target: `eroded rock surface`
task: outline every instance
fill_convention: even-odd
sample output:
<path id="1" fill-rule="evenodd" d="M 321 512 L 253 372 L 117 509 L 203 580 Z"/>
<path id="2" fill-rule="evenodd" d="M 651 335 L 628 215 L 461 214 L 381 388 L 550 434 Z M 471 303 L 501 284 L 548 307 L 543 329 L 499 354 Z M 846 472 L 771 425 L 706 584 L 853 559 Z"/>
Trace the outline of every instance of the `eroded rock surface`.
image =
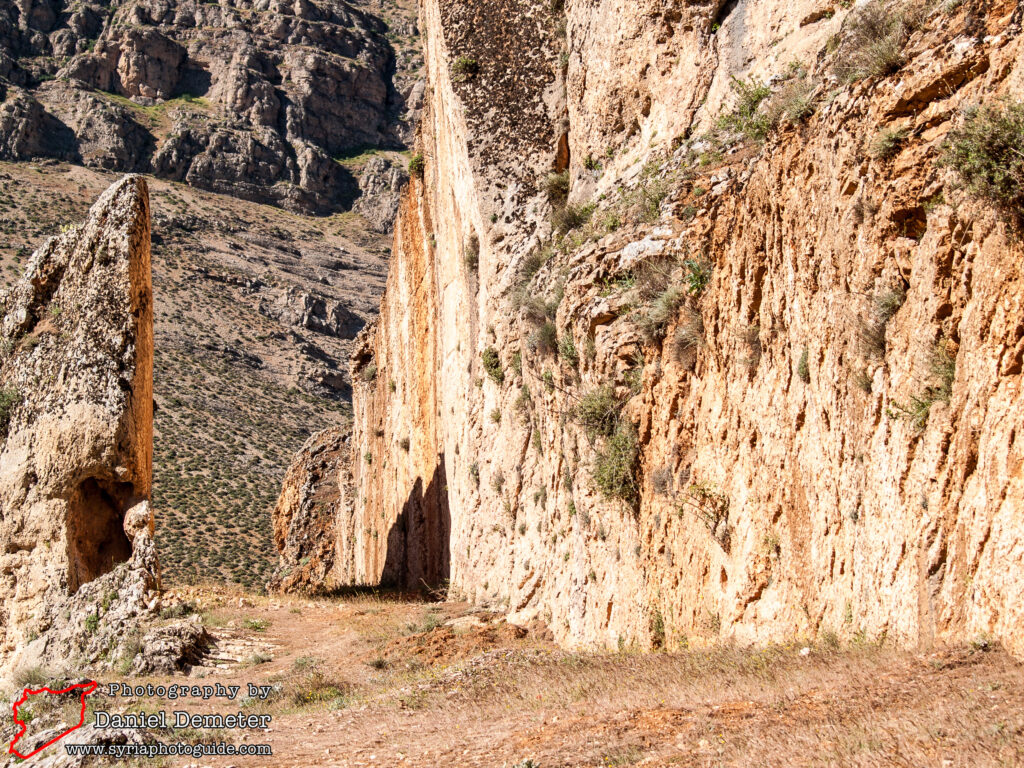
<path id="1" fill-rule="evenodd" d="M 344 482 L 333 531 L 341 551 L 351 547 L 361 568 L 331 573 L 353 583 L 378 583 L 414 509 L 417 545 L 438 562 L 454 594 L 508 611 L 519 622 L 541 617 L 563 644 L 612 647 L 771 641 L 813 635 L 918 645 L 988 636 L 1020 653 L 1024 580 L 1021 367 L 1024 289 L 1020 240 L 993 207 L 967 194 L 937 158 L 964 107 L 1024 96 L 1019 10 L 1014 3 L 930 5 L 908 25 L 899 61 L 849 84 L 840 78 L 854 9 L 768 0 L 669 8 L 658 2 L 565 3 L 565 17 L 532 0 L 467 3 L 431 0 L 422 4 L 428 78 L 420 141 L 426 173 L 412 182 L 399 214 L 391 271 L 378 322 L 365 330 L 353 358 L 354 414 L 349 490 Z M 766 86 L 784 110 L 763 136 L 728 128 L 740 97 L 733 77 Z M 877 149 L 882 131 L 899 131 L 897 140 Z M 566 188 L 571 208 L 551 216 Z"/>
<path id="2" fill-rule="evenodd" d="M 113 185 L 93 207 L 87 220 L 50 239 L 30 260 L 25 276 L 0 298 L 0 408 L 2 412 L 0 443 L 0 659 L 6 666 L 15 651 L 27 644 L 20 661 L 96 662 L 139 616 L 153 605 L 159 580 L 150 507 L 153 439 L 153 299 L 150 277 L 149 199 L 145 180 L 132 176 Z"/>

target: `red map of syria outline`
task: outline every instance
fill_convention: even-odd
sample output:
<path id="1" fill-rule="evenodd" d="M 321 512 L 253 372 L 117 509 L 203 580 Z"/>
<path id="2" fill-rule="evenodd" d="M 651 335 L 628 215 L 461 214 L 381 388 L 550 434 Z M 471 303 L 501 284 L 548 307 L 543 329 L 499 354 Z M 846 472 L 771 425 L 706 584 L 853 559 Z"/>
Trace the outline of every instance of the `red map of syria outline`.
<path id="1" fill-rule="evenodd" d="M 13 712 L 15 724 L 21 727 L 12 741 L 9 748 L 9 754 L 13 754 L 22 759 L 27 759 L 63 738 L 84 724 L 86 705 L 86 697 L 96 690 L 98 683 L 94 681 L 76 684 L 64 689 L 55 691 L 45 687 L 35 690 L 26 687 L 21 698 L 13 704 Z M 29 696 L 44 693 L 56 695 L 68 693 L 77 689 L 82 689 L 80 694 L 81 708 L 79 722 L 25 756 L 15 749 L 15 744 L 24 734 L 27 729 L 27 723 L 21 721 L 18 716 L 18 707 L 27 702 Z"/>

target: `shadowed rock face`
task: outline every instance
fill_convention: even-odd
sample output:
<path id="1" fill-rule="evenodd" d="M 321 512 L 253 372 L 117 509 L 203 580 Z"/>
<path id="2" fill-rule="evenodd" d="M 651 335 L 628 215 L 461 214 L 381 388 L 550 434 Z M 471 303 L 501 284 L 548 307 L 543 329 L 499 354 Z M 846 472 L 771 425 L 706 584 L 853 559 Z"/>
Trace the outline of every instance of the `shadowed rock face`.
<path id="1" fill-rule="evenodd" d="M 16 160 L 43 155 L 115 171 L 143 172 L 249 200 L 272 203 L 307 212 L 325 213 L 350 207 L 361 191 L 354 174 L 333 159 L 369 147 L 403 149 L 412 129 L 406 103 L 413 95 L 417 62 L 397 51 L 385 35 L 389 25 L 369 11 L 340 2 L 317 0 L 299 3 L 235 1 L 223 4 L 189 0 L 169 4 L 160 0 L 111 0 L 74 4 L 60 0 L 30 0 L 0 12 L 0 143 L 0 158 Z M 416 30 L 399 27 L 401 39 L 415 39 Z"/>
<path id="2" fill-rule="evenodd" d="M 78 616 L 64 610 L 114 591 L 100 615 L 113 634 L 120 628 L 104 614 L 126 619 L 145 607 L 158 575 L 152 540 L 153 521 L 149 506 L 152 472 L 153 410 L 153 299 L 150 276 L 150 223 L 147 185 L 141 177 L 127 177 L 113 186 L 95 203 L 86 221 L 52 238 L 32 257 L 24 276 L 0 300 L 0 425 L 0 662 L 24 642 L 38 637 L 34 655 L 44 654 L 48 641 L 73 632 Z M 108 574 L 107 585 L 98 589 L 96 580 Z"/>

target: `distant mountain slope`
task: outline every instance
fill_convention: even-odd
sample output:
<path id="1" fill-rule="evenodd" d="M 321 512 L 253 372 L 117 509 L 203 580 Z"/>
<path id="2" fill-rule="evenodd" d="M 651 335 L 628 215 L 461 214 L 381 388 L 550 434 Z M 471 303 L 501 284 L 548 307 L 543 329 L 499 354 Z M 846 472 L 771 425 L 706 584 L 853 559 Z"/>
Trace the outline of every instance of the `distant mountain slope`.
<path id="1" fill-rule="evenodd" d="M 323 213 L 348 209 L 360 195 L 359 169 L 344 161 L 370 148 L 403 150 L 411 132 L 410 99 L 414 100 L 420 61 L 415 51 L 417 32 L 410 2 L 363 6 L 332 0 L 285 2 L 117 0 L 72 3 L 65 0 L 27 0 L 0 10 L 0 159 L 55 158 L 106 170 L 149 172 L 164 178 L 254 201 L 274 203 L 298 211 Z"/>

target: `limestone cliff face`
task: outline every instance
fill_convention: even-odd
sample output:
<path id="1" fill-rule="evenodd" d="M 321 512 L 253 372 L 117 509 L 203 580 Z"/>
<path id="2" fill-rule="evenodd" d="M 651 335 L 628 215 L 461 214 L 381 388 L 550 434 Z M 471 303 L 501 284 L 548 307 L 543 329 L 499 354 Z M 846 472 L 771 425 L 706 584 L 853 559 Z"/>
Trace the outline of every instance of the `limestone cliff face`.
<path id="1" fill-rule="evenodd" d="M 1024 325 L 1021 245 L 1004 216 L 963 189 L 939 160 L 943 141 L 969 106 L 1024 93 L 1019 14 L 1013 4 L 888 5 L 899 55 L 871 73 L 846 76 L 865 9 L 761 0 L 699 6 L 615 0 L 558 4 L 509 0 L 467 4 L 427 0 L 420 7 L 429 76 L 420 138 L 426 173 L 411 184 L 399 215 L 393 261 L 379 321 L 364 332 L 353 362 L 355 424 L 350 475 L 335 522 L 341 581 L 376 583 L 394 561 L 404 564 L 400 581 L 443 581 L 471 600 L 505 607 L 518 620 L 542 617 L 567 645 L 681 645 L 729 639 L 748 643 L 826 634 L 918 645 L 990 634 L 1020 653 L 1024 553 L 1021 396 Z"/>
<path id="2" fill-rule="evenodd" d="M 83 621 L 88 611 L 71 612 L 85 594 L 104 604 L 98 615 L 137 612 L 156 587 L 156 559 L 152 544 L 153 521 L 149 506 L 152 472 L 152 427 L 153 299 L 150 277 L 149 197 L 144 179 L 130 176 L 110 188 L 93 207 L 86 222 L 50 239 L 32 258 L 24 277 L 0 299 L 0 425 L 0 592 L 0 662 L 6 662 L 17 647 L 36 640 L 35 656 L 45 655 L 50 642 L 75 632 L 65 624 Z M 128 561 L 132 566 L 116 578 L 116 585 L 99 592 L 90 583 Z M 77 652 L 90 645 L 85 642 L 73 647 Z M 119 604 L 133 600 L 131 609 Z"/>

